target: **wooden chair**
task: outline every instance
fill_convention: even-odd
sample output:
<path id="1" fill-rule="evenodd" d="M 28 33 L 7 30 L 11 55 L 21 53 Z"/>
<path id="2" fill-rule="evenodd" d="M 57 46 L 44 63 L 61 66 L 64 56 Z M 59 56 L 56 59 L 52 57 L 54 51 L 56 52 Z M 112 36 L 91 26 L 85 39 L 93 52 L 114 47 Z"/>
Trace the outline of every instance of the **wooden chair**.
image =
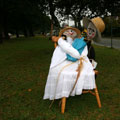
<path id="1" fill-rule="evenodd" d="M 98 102 L 98 107 L 101 108 L 101 103 L 98 91 L 97 86 L 96 84 L 96 88 L 93 90 L 83 90 L 82 93 L 90 93 L 95 96 L 96 96 L 97 104 Z M 66 101 L 66 97 L 63 97 L 61 101 L 61 113 L 64 114 L 65 110 Z M 97 69 L 96 71 L 95 69 L 94 71 L 97 76 L 98 72 Z"/>
<path id="2" fill-rule="evenodd" d="M 96 96 L 97 104 L 98 102 L 98 107 L 101 108 L 101 103 L 98 91 L 97 86 L 95 83 L 96 88 L 95 86 L 95 89 L 91 90 L 83 90 L 82 93 L 89 93 L 95 96 Z M 63 97 L 61 100 L 61 112 L 63 115 L 65 111 L 66 101 L 66 97 Z M 58 43 L 54 41 L 54 46 L 56 49 L 57 44 Z M 96 76 L 97 74 L 98 76 L 98 71 L 96 70 L 94 70 Z"/>

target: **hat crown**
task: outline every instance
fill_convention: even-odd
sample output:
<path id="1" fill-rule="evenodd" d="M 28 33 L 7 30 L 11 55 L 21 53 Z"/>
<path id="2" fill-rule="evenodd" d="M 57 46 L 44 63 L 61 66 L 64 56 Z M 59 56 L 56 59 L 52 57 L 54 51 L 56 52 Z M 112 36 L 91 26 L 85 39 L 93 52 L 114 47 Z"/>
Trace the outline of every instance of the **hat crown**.
<path id="1" fill-rule="evenodd" d="M 102 33 L 104 31 L 105 27 L 105 25 L 103 21 L 100 17 L 95 17 L 97 18 L 92 18 L 91 20 L 97 29 Z"/>

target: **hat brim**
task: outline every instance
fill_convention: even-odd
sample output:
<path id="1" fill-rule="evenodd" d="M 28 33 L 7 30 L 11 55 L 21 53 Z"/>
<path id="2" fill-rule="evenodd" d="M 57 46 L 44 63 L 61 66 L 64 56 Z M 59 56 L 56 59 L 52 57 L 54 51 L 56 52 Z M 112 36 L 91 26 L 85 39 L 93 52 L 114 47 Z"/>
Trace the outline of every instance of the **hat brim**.
<path id="1" fill-rule="evenodd" d="M 101 34 L 97 28 L 97 30 L 96 37 L 94 38 L 93 39 L 94 42 L 100 42 L 102 38 L 101 35 Z"/>
<path id="2" fill-rule="evenodd" d="M 80 36 L 81 34 L 80 30 L 76 28 L 71 27 L 67 27 L 65 28 L 61 30 L 60 29 L 59 36 L 61 36 L 66 30 L 70 29 L 74 30 L 77 34 L 77 36 Z"/>
<path id="3" fill-rule="evenodd" d="M 94 40 L 93 41 L 97 42 L 101 41 L 101 37 L 102 39 L 101 34 L 99 30 L 91 20 L 86 17 L 84 17 L 83 20 L 83 26 L 86 30 L 90 22 L 94 25 L 97 31 L 96 37 L 92 39 Z"/>

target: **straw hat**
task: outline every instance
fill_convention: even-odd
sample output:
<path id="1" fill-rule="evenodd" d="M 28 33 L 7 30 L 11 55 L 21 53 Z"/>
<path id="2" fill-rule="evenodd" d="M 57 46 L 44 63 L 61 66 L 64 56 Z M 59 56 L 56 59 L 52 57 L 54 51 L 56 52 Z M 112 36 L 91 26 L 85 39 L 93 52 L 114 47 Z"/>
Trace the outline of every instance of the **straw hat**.
<path id="1" fill-rule="evenodd" d="M 96 36 L 93 40 L 97 42 L 101 40 L 101 34 L 104 30 L 105 29 L 105 25 L 102 19 L 103 18 L 97 17 L 90 19 L 89 19 L 85 17 L 84 19 L 83 17 L 83 24 L 84 28 L 88 29 L 87 28 L 90 22 L 95 26 L 97 31 L 97 35 Z"/>
<path id="2" fill-rule="evenodd" d="M 79 29 L 71 27 L 67 27 L 65 28 L 61 30 L 60 29 L 59 36 L 61 36 L 66 30 L 70 29 L 74 30 L 77 34 L 77 36 L 80 36 L 81 33 Z"/>

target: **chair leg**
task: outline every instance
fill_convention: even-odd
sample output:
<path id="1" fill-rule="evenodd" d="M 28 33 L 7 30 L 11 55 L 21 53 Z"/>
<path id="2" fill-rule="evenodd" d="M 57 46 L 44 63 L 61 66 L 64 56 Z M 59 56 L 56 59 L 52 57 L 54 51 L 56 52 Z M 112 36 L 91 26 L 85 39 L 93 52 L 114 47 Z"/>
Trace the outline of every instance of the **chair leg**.
<path id="1" fill-rule="evenodd" d="M 96 100 L 97 98 L 98 107 L 101 108 L 101 103 L 98 91 L 97 86 L 96 86 L 95 90 Z"/>
<path id="2" fill-rule="evenodd" d="M 65 111 L 66 100 L 66 97 L 63 97 L 62 99 L 61 112 L 63 115 Z"/>

